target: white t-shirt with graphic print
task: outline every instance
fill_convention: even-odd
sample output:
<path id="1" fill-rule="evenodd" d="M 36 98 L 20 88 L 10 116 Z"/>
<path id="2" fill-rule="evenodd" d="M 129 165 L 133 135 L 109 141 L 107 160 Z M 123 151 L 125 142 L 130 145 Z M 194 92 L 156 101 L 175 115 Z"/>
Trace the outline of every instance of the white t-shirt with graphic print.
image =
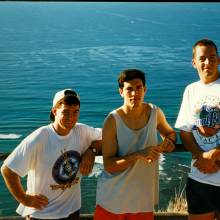
<path id="1" fill-rule="evenodd" d="M 177 128 L 184 131 L 192 132 L 194 137 L 200 148 L 205 151 L 209 151 L 215 147 L 220 145 L 220 82 L 220 78 L 214 82 L 207 84 L 205 84 L 200 81 L 198 81 L 187 86 L 184 92 L 183 98 L 181 106 L 175 126 Z M 191 170 L 189 174 L 189 177 L 203 183 L 220 186 L 220 171 L 212 174 L 205 174 L 199 171 L 193 164 L 196 160 L 192 160 L 191 166 Z"/>
<path id="2" fill-rule="evenodd" d="M 17 213 L 23 216 L 30 215 L 36 218 L 63 218 L 76 211 L 81 208 L 81 192 L 80 185 L 81 175 L 78 169 L 80 161 L 80 157 L 87 149 L 93 140 L 101 140 L 101 129 L 90 127 L 84 124 L 77 123 L 68 135 L 64 136 L 59 136 L 53 128 L 52 124 L 42 127 L 36 130 L 24 139 L 15 149 L 3 163 L 20 176 L 23 177 L 27 175 L 27 193 L 32 195 L 39 194 L 46 196 L 49 200 L 49 204 L 43 209 L 39 210 L 20 204 L 17 209 Z"/>

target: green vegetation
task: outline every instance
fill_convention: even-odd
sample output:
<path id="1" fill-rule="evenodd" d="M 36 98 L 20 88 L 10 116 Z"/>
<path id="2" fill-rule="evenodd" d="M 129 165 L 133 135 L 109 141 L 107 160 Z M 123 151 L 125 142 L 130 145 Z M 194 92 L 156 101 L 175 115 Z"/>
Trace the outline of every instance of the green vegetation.
<path id="1" fill-rule="evenodd" d="M 186 184 L 185 186 L 185 183 L 183 187 L 180 186 L 182 185 L 181 182 L 179 187 L 178 188 L 178 192 L 175 187 L 175 194 L 173 199 L 172 197 L 168 204 L 167 208 L 164 210 L 159 210 L 159 212 L 176 213 L 183 214 L 187 214 L 187 204 L 185 190 Z"/>
<path id="2" fill-rule="evenodd" d="M 166 212 L 184 213 L 188 212 L 187 211 L 187 205 L 185 193 L 185 186 L 181 191 L 177 192 L 175 190 L 175 197 L 169 201 L 168 208 L 167 206 Z"/>

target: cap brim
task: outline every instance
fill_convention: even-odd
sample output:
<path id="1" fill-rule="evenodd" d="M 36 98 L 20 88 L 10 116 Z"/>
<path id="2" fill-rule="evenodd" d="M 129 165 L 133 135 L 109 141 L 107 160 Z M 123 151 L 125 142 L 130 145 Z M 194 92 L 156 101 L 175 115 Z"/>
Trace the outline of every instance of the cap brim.
<path id="1" fill-rule="evenodd" d="M 76 101 L 77 99 L 77 101 L 79 104 L 80 106 L 80 100 L 78 96 L 71 94 L 67 94 L 69 95 L 65 95 L 65 97 L 64 97 L 58 101 L 56 103 L 53 107 L 54 108 L 55 107 L 61 102 L 66 99 L 70 97 L 74 98 Z"/>

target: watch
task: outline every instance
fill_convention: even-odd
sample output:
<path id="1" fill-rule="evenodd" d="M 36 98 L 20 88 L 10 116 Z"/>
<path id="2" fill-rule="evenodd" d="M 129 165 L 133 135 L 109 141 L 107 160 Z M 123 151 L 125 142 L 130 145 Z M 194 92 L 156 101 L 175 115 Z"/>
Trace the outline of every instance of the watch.
<path id="1" fill-rule="evenodd" d="M 91 149 L 94 154 L 96 155 L 97 153 L 97 149 L 93 147 L 90 147 L 87 149 Z"/>

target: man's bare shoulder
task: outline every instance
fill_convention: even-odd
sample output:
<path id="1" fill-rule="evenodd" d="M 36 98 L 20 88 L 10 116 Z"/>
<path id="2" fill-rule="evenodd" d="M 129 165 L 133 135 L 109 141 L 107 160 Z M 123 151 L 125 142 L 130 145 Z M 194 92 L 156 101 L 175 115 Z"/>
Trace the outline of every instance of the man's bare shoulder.
<path id="1" fill-rule="evenodd" d="M 150 103 L 143 103 L 144 109 L 145 109 L 145 113 L 148 115 L 150 115 L 152 111 L 152 109 L 156 109 L 157 112 L 159 107 L 154 104 Z"/>
<path id="2" fill-rule="evenodd" d="M 110 112 L 105 119 L 105 121 L 109 121 L 112 122 L 113 121 L 114 123 L 115 119 L 115 116 L 114 115 L 118 114 L 120 117 L 122 109 L 121 107 L 118 108 Z"/>
<path id="3" fill-rule="evenodd" d="M 115 115 L 114 111 L 113 111 L 109 113 L 106 117 L 104 121 L 104 127 L 108 127 L 114 125 L 115 124 L 115 120 L 114 113 Z"/>

